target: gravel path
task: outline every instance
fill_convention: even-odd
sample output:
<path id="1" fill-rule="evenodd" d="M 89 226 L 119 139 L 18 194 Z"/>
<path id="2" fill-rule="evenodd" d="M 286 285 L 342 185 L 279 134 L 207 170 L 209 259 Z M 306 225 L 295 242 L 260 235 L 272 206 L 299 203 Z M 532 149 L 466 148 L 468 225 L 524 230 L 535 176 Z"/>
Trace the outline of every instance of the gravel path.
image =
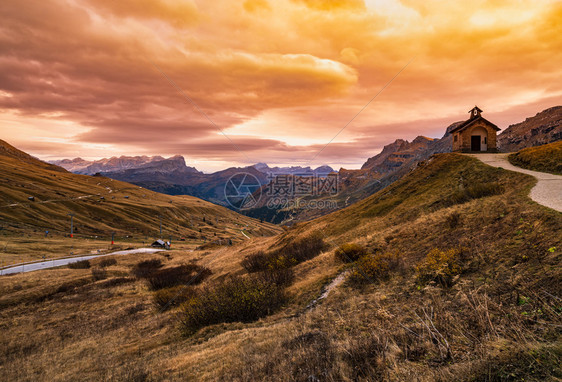
<path id="1" fill-rule="evenodd" d="M 562 176 L 529 170 L 514 166 L 508 161 L 507 157 L 509 153 L 490 154 L 467 154 L 476 158 L 484 163 L 494 167 L 500 167 L 505 169 L 530 175 L 537 179 L 537 183 L 532 189 L 529 196 L 534 201 L 544 206 L 548 207 L 557 211 L 562 212 Z"/>
<path id="2" fill-rule="evenodd" d="M 133 254 L 144 253 L 153 253 L 161 251 L 161 249 L 149 248 L 141 248 L 137 249 L 119 251 L 100 255 L 89 255 L 60 259 L 55 259 L 31 263 L 28 263 L 6 268 L 0 269 L 0 275 L 5 275 L 9 274 L 27 272 L 51 268 L 66 265 L 70 263 L 91 259 L 104 256 Z"/>

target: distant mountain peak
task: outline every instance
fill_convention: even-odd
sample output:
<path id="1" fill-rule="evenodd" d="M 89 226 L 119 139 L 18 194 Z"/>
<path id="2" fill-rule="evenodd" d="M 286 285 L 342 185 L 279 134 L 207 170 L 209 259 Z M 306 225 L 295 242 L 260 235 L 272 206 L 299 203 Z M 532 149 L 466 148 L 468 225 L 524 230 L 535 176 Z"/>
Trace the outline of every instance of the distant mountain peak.
<path id="1" fill-rule="evenodd" d="M 166 160 L 177 163 L 178 166 L 186 166 L 184 157 L 180 155 L 176 155 L 167 159 L 161 156 L 144 156 L 114 156 L 92 161 L 83 160 L 82 158 L 66 159 L 54 161 L 50 163 L 63 167 L 69 171 L 80 174 L 91 175 L 98 173 L 102 173 L 117 172 L 130 169 L 139 168 L 152 163 L 164 161 Z"/>

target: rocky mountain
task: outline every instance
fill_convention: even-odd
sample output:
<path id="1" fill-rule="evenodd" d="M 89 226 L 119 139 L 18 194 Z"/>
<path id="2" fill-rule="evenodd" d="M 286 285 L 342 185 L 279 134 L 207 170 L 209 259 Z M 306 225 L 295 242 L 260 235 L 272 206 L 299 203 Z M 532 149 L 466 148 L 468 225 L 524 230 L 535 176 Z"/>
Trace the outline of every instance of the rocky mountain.
<path id="1" fill-rule="evenodd" d="M 270 180 L 272 176 L 294 174 L 315 174 L 324 175 L 335 171 L 330 167 L 325 165 L 316 168 L 296 166 L 288 167 L 270 167 L 264 163 L 259 163 L 255 165 L 241 168 L 233 167 L 210 174 L 204 174 L 193 167 L 187 166 L 184 158 L 180 154 L 169 158 L 142 156 L 129 157 L 125 156 L 108 158 L 95 161 L 87 161 L 81 158 L 59 160 L 52 163 L 62 166 L 74 173 L 91 175 L 98 174 L 113 179 L 135 184 L 154 191 L 171 195 L 189 195 L 198 197 L 217 204 L 229 206 L 225 196 L 225 185 L 229 179 L 239 173 L 247 173 L 253 175 L 259 184 L 264 185 Z"/>
<path id="2" fill-rule="evenodd" d="M 85 160 L 81 158 L 56 160 L 49 162 L 55 165 L 60 166 L 73 173 L 88 175 L 92 175 L 101 172 L 109 172 L 118 171 L 140 167 L 147 164 L 164 160 L 164 158 L 160 156 L 121 156 L 119 157 L 103 158 L 103 159 L 92 161 Z"/>
<path id="3" fill-rule="evenodd" d="M 18 236 L 47 229 L 54 235 L 61 235 L 68 232 L 68 211 L 75 211 L 74 232 L 79 238 L 97 235 L 109 238 L 114 231 L 120 236 L 147 236 L 158 235 L 161 215 L 166 234 L 176 237 L 186 237 L 199 240 L 222 238 L 234 242 L 248 239 L 240 231 L 240 226 L 252 226 L 256 235 L 279 233 L 278 227 L 250 219 L 226 208 L 189 196 L 176 197 L 153 192 L 131 184 L 107 178 L 86 176 L 72 173 L 54 165 L 42 162 L 0 140 L 0 227 L 2 233 Z"/>
<path id="4" fill-rule="evenodd" d="M 113 171 L 103 171 L 99 174 L 120 180 L 119 178 L 127 179 L 127 181 L 155 181 L 153 180 L 165 181 L 171 178 L 175 179 L 176 178 L 180 179 L 187 176 L 194 175 L 200 175 L 204 174 L 193 167 L 187 166 L 184 157 L 179 155 L 178 155 L 165 159 L 163 158 L 150 161 L 137 167 Z"/>
<path id="5" fill-rule="evenodd" d="M 312 174 L 323 175 L 331 173 L 335 171 L 331 166 L 325 165 L 313 169 L 309 166 L 304 167 L 300 166 L 282 167 L 270 167 L 264 163 L 259 163 L 253 166 L 255 168 L 259 171 L 266 174 L 271 175 L 297 175 Z"/>
<path id="6" fill-rule="evenodd" d="M 452 137 L 449 132 L 463 121 L 459 121 L 452 124 L 446 128 L 442 138 L 430 138 L 418 135 L 412 142 L 402 139 L 398 139 L 384 147 L 380 153 L 368 159 L 359 170 L 340 169 L 337 174 L 338 190 L 336 194 L 315 195 L 297 195 L 280 198 L 277 193 L 270 191 L 276 186 L 266 185 L 262 188 L 259 203 L 253 208 L 246 211 L 249 216 L 260 218 L 276 223 L 286 223 L 309 220 L 348 206 L 363 199 L 384 188 L 406 175 L 416 167 L 419 162 L 429 158 L 432 154 L 450 152 L 452 147 Z M 299 179 L 297 177 L 292 180 L 298 183 Z"/>
<path id="7" fill-rule="evenodd" d="M 253 175 L 259 184 L 265 184 L 268 180 L 267 174 L 258 170 L 253 166 L 241 168 L 233 167 L 210 174 L 205 174 L 192 167 L 187 166 L 182 155 L 170 158 L 152 162 L 136 168 L 112 172 L 102 172 L 101 175 L 114 179 L 129 182 L 160 193 L 172 195 L 191 195 L 221 205 L 229 206 L 225 196 L 225 185 L 230 178 L 240 173 L 247 173 Z"/>
<path id="8" fill-rule="evenodd" d="M 524 148 L 536 146 L 562 140 L 562 106 L 556 106 L 538 113 L 533 117 L 528 118 L 524 121 L 516 124 L 511 125 L 500 134 L 498 136 L 498 146 L 501 151 L 506 152 L 514 152 Z"/>

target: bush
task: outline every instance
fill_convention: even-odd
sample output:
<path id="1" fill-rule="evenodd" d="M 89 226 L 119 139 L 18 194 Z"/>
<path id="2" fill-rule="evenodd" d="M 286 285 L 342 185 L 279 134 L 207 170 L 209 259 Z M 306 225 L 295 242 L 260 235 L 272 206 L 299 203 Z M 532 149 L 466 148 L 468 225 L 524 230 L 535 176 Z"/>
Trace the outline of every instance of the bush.
<path id="1" fill-rule="evenodd" d="M 72 269 L 87 269 L 91 267 L 90 261 L 88 260 L 81 260 L 83 261 L 73 262 L 68 264 L 68 267 Z"/>
<path id="2" fill-rule="evenodd" d="M 92 276 L 94 281 L 102 280 L 107 278 L 107 272 L 105 269 L 101 268 L 92 268 L 91 273 L 92 271 Z"/>
<path id="3" fill-rule="evenodd" d="M 322 252 L 326 247 L 321 233 L 313 233 L 313 234 L 291 241 L 280 248 L 267 253 L 263 251 L 259 251 L 254 254 L 246 256 L 240 264 L 250 273 L 262 271 L 272 271 L 286 269 L 305 261 L 313 258 Z"/>
<path id="4" fill-rule="evenodd" d="M 357 262 L 349 277 L 349 281 L 353 284 L 363 284 L 373 282 L 377 282 L 387 278 L 390 270 L 390 265 L 385 255 L 367 255 L 360 258 Z"/>
<path id="5" fill-rule="evenodd" d="M 174 267 L 161 269 L 153 272 L 145 278 L 152 290 L 156 290 L 173 287 L 180 284 L 189 285 L 195 285 L 200 283 L 213 273 L 207 268 L 194 264 L 184 264 Z"/>
<path id="6" fill-rule="evenodd" d="M 99 264 L 99 267 L 103 268 L 118 264 L 115 258 L 105 258 L 107 259 L 102 259 Z"/>
<path id="7" fill-rule="evenodd" d="M 465 203 L 473 199 L 502 194 L 504 191 L 503 186 L 497 182 L 489 182 L 487 183 L 476 183 L 455 192 L 451 194 L 445 204 L 448 205 L 460 204 Z"/>
<path id="8" fill-rule="evenodd" d="M 462 248 L 454 248 L 444 251 L 435 248 L 427 254 L 425 258 L 416 268 L 417 280 L 420 284 L 424 285 L 429 282 L 434 281 L 445 287 L 449 287 L 452 286 L 454 277 L 462 272 L 461 262 Z"/>
<path id="9" fill-rule="evenodd" d="M 233 277 L 215 286 L 202 289 L 192 298 L 181 306 L 180 325 L 185 335 L 189 335 L 201 328 L 213 324 L 233 322 L 251 322 L 270 314 L 282 306 L 285 300 L 284 289 L 272 282 L 268 282 L 257 277 Z"/>
<path id="10" fill-rule="evenodd" d="M 241 264 L 244 269 L 249 273 L 256 272 L 267 269 L 267 265 L 271 257 L 263 251 L 259 251 L 255 253 L 247 256 L 242 260 Z"/>
<path id="11" fill-rule="evenodd" d="M 256 274 L 256 278 L 257 277 L 264 281 L 268 283 L 273 283 L 279 286 L 286 286 L 291 284 L 294 279 L 294 274 L 293 270 L 289 268 L 284 268 L 286 269 L 268 270 Z"/>
<path id="12" fill-rule="evenodd" d="M 155 292 L 153 298 L 155 305 L 162 310 L 167 310 L 178 306 L 187 301 L 196 295 L 192 286 L 185 286 L 179 285 L 174 287 L 162 289 Z"/>
<path id="13" fill-rule="evenodd" d="M 132 272 L 133 275 L 138 278 L 145 278 L 155 272 L 162 267 L 162 263 L 160 259 L 149 259 L 151 260 L 146 260 L 138 263 L 133 267 Z"/>
<path id="14" fill-rule="evenodd" d="M 451 229 L 453 229 L 460 225 L 461 221 L 461 217 L 460 213 L 456 212 L 454 212 L 447 216 L 446 221 L 446 225 Z"/>
<path id="15" fill-rule="evenodd" d="M 368 255 L 363 256 L 357 261 L 355 266 L 348 277 L 348 281 L 352 284 L 358 285 L 367 283 L 376 282 L 387 279 L 392 272 L 403 272 L 405 269 L 404 261 L 398 252 L 386 252 L 388 253 Z"/>
<path id="16" fill-rule="evenodd" d="M 347 243 L 340 246 L 335 252 L 335 258 L 345 263 L 355 262 L 360 258 L 367 255 L 367 250 L 361 245 L 354 243 Z"/>
<path id="17" fill-rule="evenodd" d="M 297 264 L 315 257 L 321 253 L 326 247 L 322 234 L 318 232 L 316 232 L 309 235 L 290 242 L 280 249 L 274 252 L 279 257 L 285 258 L 287 263 L 293 263 Z"/>

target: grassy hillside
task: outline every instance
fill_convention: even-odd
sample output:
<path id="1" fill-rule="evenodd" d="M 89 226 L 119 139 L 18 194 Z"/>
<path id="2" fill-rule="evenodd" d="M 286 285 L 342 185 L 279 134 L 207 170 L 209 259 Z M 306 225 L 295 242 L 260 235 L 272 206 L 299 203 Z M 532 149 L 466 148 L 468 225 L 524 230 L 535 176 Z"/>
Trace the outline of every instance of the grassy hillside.
<path id="1" fill-rule="evenodd" d="M 258 236 L 277 234 L 280 230 L 276 227 L 238 214 L 230 210 L 190 196 L 170 196 L 157 193 L 126 183 L 105 178 L 72 174 L 56 166 L 46 164 L 4 144 L 10 150 L 0 150 L 0 252 L 1 259 L 5 262 L 22 261 L 53 254 L 51 250 L 42 249 L 34 254 L 28 253 L 51 240 L 60 240 L 70 233 L 70 213 L 74 213 L 74 247 L 79 248 L 88 240 L 102 239 L 108 244 L 113 231 L 120 242 L 147 242 L 159 235 L 160 219 L 162 215 L 163 235 L 167 240 L 171 235 L 176 242 L 180 237 L 199 243 L 218 240 L 235 242 L 246 240 L 241 230 L 246 229 L 245 234 Z M 47 239 L 44 234 L 47 229 L 50 233 Z"/>
<path id="2" fill-rule="evenodd" d="M 561 379 L 561 280 L 562 214 L 537 205 L 526 196 L 535 180 L 528 176 L 486 166 L 474 158 L 456 154 L 444 154 L 430 158 L 409 175 L 359 203 L 319 219 L 297 225 L 278 236 L 207 251 L 170 251 L 168 260 L 159 255 L 121 256 L 101 280 L 91 269 L 60 269 L 0 278 L 0 320 L 2 324 L 0 367 L 4 377 L 10 380 L 222 380 L 226 381 L 387 380 L 455 381 L 550 380 Z M 140 260 L 157 259 L 153 275 L 171 274 L 182 264 L 195 264 L 208 270 L 205 279 L 178 291 L 172 287 L 155 290 L 149 276 L 138 277 Z M 158 301 L 164 296 L 176 296 L 187 303 L 165 307 Z M 245 308 L 252 302 L 261 312 L 257 317 Z M 254 280 L 265 288 L 256 290 L 242 280 Z M 337 251 L 343 243 L 356 243 Z M 94 260 L 91 268 L 101 268 Z"/>
<path id="3" fill-rule="evenodd" d="M 523 149 L 516 153 L 509 155 L 508 160 L 514 165 L 528 169 L 562 175 L 562 141 L 558 141 L 549 144 L 533 147 Z"/>

